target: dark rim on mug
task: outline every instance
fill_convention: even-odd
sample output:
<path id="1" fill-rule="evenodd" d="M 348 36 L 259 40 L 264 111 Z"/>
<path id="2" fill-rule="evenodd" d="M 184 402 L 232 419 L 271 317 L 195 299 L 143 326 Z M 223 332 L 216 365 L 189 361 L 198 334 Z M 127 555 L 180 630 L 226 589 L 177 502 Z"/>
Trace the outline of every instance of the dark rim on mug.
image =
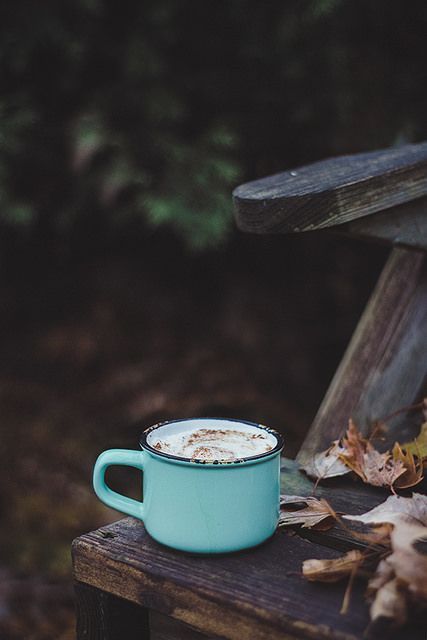
<path id="1" fill-rule="evenodd" d="M 254 461 L 271 456 L 282 450 L 284 445 L 284 440 L 282 435 L 275 430 L 264 425 L 245 420 L 231 418 L 209 417 L 197 417 L 169 420 L 157 423 L 148 428 L 141 434 L 139 442 L 141 447 L 154 454 L 161 457 L 177 461 L 197 464 L 222 465 L 230 465 Z M 277 444 L 270 450 L 257 455 L 244 457 L 233 460 L 215 460 L 193 459 L 178 456 L 160 451 L 151 446 L 147 440 L 148 436 L 155 430 L 161 427 L 171 424 L 190 421 L 195 420 L 201 421 L 206 420 L 216 420 L 224 422 L 231 422 L 245 424 L 267 432 L 271 434 L 276 438 Z"/>

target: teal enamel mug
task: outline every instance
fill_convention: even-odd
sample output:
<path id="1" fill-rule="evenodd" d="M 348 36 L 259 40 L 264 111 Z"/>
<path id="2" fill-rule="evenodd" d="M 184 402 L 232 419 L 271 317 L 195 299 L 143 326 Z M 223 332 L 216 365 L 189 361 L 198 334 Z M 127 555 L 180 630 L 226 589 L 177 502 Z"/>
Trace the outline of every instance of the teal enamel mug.
<path id="1" fill-rule="evenodd" d="M 107 450 L 99 456 L 94 467 L 93 482 L 95 493 L 106 505 L 143 521 L 147 531 L 157 542 L 182 551 L 194 553 L 222 553 L 238 551 L 258 545 L 271 537 L 277 526 L 279 515 L 280 487 L 280 454 L 283 448 L 283 439 L 279 433 L 264 426 L 245 421 L 220 418 L 194 418 L 160 423 L 149 428 L 141 434 L 139 451 L 119 449 Z M 160 440 L 195 429 L 225 430 L 230 429 L 242 431 L 254 437 L 262 437 L 268 441 L 269 450 L 256 455 L 228 460 L 209 460 L 184 458 L 158 449 L 156 443 Z M 143 477 L 143 494 L 141 502 L 120 494 L 110 488 L 104 481 L 106 469 L 112 465 L 127 465 L 141 470 Z"/>

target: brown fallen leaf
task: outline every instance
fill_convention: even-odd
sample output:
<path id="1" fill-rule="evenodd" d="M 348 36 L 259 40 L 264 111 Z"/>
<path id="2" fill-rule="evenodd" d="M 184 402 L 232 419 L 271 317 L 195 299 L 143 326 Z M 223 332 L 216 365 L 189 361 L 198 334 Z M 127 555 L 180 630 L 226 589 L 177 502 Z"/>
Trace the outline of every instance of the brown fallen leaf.
<path id="1" fill-rule="evenodd" d="M 369 581 L 367 595 L 372 601 L 370 612 L 371 622 L 365 635 L 369 637 L 376 635 L 379 631 L 390 630 L 403 625 L 407 619 L 408 602 L 425 608 L 427 604 L 427 556 L 419 551 L 416 545 L 422 542 L 427 542 L 427 527 L 420 523 L 426 516 L 425 508 L 427 504 L 427 498 L 415 493 L 417 506 L 411 505 L 413 498 L 406 498 L 391 497 L 386 502 L 391 502 L 392 506 L 396 505 L 404 511 L 388 510 L 386 517 L 393 520 L 393 528 L 390 535 L 391 554 L 380 562 L 373 578 Z M 413 517 L 414 513 L 418 516 L 418 520 Z"/>
<path id="2" fill-rule="evenodd" d="M 423 459 L 427 458 L 427 422 L 424 422 L 421 426 L 420 432 L 416 438 L 412 441 L 400 445 L 406 452 L 417 456 L 418 458 Z"/>
<path id="3" fill-rule="evenodd" d="M 341 442 L 337 440 L 333 442 L 330 448 L 323 452 L 317 454 L 301 468 L 310 476 L 319 480 L 344 475 L 353 470 L 364 482 L 378 486 L 391 486 L 396 479 L 406 471 L 402 462 L 398 460 L 393 461 L 390 452 L 382 454 L 375 450 L 369 440 L 362 436 L 352 419 L 350 419 L 348 428 L 345 436 Z"/>
<path id="4" fill-rule="evenodd" d="M 372 601 L 370 612 L 371 622 L 365 634 L 366 637 L 377 636 L 379 631 L 391 630 L 401 626 L 406 622 L 408 615 L 408 603 L 426 608 L 427 602 L 427 557 L 416 549 L 416 544 L 420 541 L 427 541 L 427 527 L 417 523 L 406 521 L 402 515 L 394 524 L 390 537 L 392 553 L 379 563 L 374 577 L 369 581 L 367 595 Z"/>
<path id="5" fill-rule="evenodd" d="M 422 462 L 427 462 L 427 398 L 410 406 L 402 407 L 384 418 L 372 422 L 370 438 L 363 436 L 351 417 L 344 437 L 339 440 L 335 440 L 327 450 L 316 454 L 300 468 L 310 476 L 318 480 L 344 475 L 348 472 L 346 468 L 356 473 L 364 482 L 377 486 L 389 486 L 393 492 L 393 486 L 400 488 L 407 488 L 416 484 L 422 479 Z M 388 429 L 386 421 L 402 413 L 415 410 L 422 411 L 425 419 L 418 436 L 414 441 L 401 445 L 397 443 L 392 452 L 388 451 L 382 453 L 376 450 L 372 443 L 373 439 L 380 437 Z"/>
<path id="6" fill-rule="evenodd" d="M 368 583 L 367 590 L 367 597 L 371 600 L 378 590 L 382 587 L 388 582 L 394 578 L 394 571 L 384 558 L 379 563 L 376 570 L 375 574 L 370 579 Z"/>
<path id="7" fill-rule="evenodd" d="M 388 451 L 383 453 L 378 452 L 369 440 L 363 437 L 351 419 L 346 435 L 343 439 L 344 452 L 339 453 L 341 459 L 366 483 L 375 486 L 389 486 L 393 492 L 395 488 L 407 488 L 418 484 L 423 478 L 423 465 L 416 459 L 412 453 L 405 453 L 397 442 L 394 447 L 392 453 Z"/>
<path id="8" fill-rule="evenodd" d="M 340 445 L 338 440 L 335 440 L 327 450 L 316 454 L 306 464 L 301 467 L 307 474 L 309 476 L 316 479 L 325 479 L 344 475 L 350 473 L 351 469 L 338 457 L 346 450 Z"/>
<path id="9" fill-rule="evenodd" d="M 332 582 L 336 582 L 348 576 L 358 567 L 364 562 L 364 556 L 362 552 L 358 550 L 351 550 L 343 556 L 333 559 L 309 559 L 304 561 L 302 567 L 302 573 L 309 581 Z"/>
<path id="10" fill-rule="evenodd" d="M 413 453 L 409 450 L 404 451 L 397 441 L 392 450 L 393 462 L 402 464 L 404 469 L 404 473 L 399 475 L 394 482 L 394 488 L 408 488 L 414 486 L 423 480 L 423 464 L 421 459 L 415 458 Z"/>
<path id="11" fill-rule="evenodd" d="M 391 545 L 393 553 L 387 558 L 387 562 L 392 568 L 396 577 L 400 583 L 405 585 L 410 594 L 414 596 L 425 604 L 427 604 L 427 555 L 421 553 L 417 550 L 416 543 L 421 541 L 427 543 L 427 527 L 414 523 L 406 521 L 402 520 L 395 523 L 391 536 Z"/>
<path id="12" fill-rule="evenodd" d="M 349 581 L 345 594 L 341 611 L 345 612 L 348 607 L 353 580 L 362 565 L 368 565 L 382 557 L 374 574 L 369 581 L 367 595 L 371 602 L 370 613 L 371 621 L 365 633 L 365 638 L 373 638 L 400 627 L 407 621 L 409 604 L 421 610 L 427 609 L 427 555 L 424 550 L 427 543 L 427 496 L 415 492 L 411 498 L 407 498 L 395 495 L 391 496 L 381 504 L 360 516 L 344 515 L 345 519 L 357 521 L 373 526 L 374 539 L 370 548 L 363 551 L 354 550 L 335 560 L 309 559 L 302 564 L 303 575 L 310 581 L 334 582 L 349 575 Z"/>
<path id="13" fill-rule="evenodd" d="M 337 440 L 333 441 L 331 446 L 325 451 L 315 454 L 311 460 L 301 467 L 310 477 L 320 480 L 322 479 L 344 475 L 363 466 L 363 457 L 368 441 L 360 433 L 352 419 L 350 419 L 346 435 L 341 441 Z"/>
<path id="14" fill-rule="evenodd" d="M 343 445 L 344 451 L 339 454 L 342 461 L 366 483 L 375 486 L 385 486 L 392 487 L 398 478 L 407 472 L 404 462 L 399 457 L 393 458 L 390 452 L 380 453 L 373 446 L 370 441 L 361 435 L 354 422 L 350 418 L 348 429 L 346 435 L 343 439 Z"/>
<path id="15" fill-rule="evenodd" d="M 405 467 L 402 461 L 398 459 L 394 460 L 389 453 L 379 453 L 368 443 L 368 447 L 366 452 L 363 456 L 363 466 L 360 470 L 355 470 L 365 483 L 375 486 L 385 486 L 392 487 L 394 484 L 406 471 Z"/>
<path id="16" fill-rule="evenodd" d="M 427 527 L 427 496 L 417 493 L 413 493 L 412 497 L 405 497 L 393 495 L 388 497 L 384 502 L 365 513 L 360 515 L 345 515 L 341 517 L 346 519 L 374 525 L 387 523 L 392 524 L 402 521 L 421 524 Z"/>
<path id="17" fill-rule="evenodd" d="M 366 543 L 373 550 L 381 551 L 381 549 L 385 551 L 390 548 L 390 535 L 392 528 L 392 524 L 383 524 L 381 525 L 377 525 L 368 532 L 356 531 L 352 531 L 348 528 L 348 532 L 352 534 L 355 540 Z"/>
<path id="18" fill-rule="evenodd" d="M 342 439 L 342 443 L 344 450 L 343 454 L 347 455 L 344 463 L 348 464 L 348 458 L 350 458 L 356 466 L 363 466 L 363 456 L 367 449 L 368 439 L 363 436 L 358 429 L 352 418 L 349 418 L 348 427 L 345 435 Z"/>
<path id="19" fill-rule="evenodd" d="M 396 488 L 407 488 L 417 485 L 423 478 L 423 458 L 422 453 L 427 445 L 427 421 L 417 440 L 407 445 L 407 449 L 396 443 L 392 452 L 388 451 L 382 453 L 375 449 L 371 440 L 363 436 L 351 418 L 345 436 L 340 440 L 335 440 L 327 450 L 316 454 L 300 468 L 310 476 L 318 480 L 344 475 L 352 471 L 366 483 L 374 486 L 389 487 L 394 493 Z M 377 434 L 386 428 L 381 421 L 377 421 L 374 431 Z M 418 456 L 411 448 L 419 448 Z M 422 406 L 418 403 L 417 410 Z"/>
<path id="20" fill-rule="evenodd" d="M 404 625 L 407 619 L 407 597 L 404 588 L 397 578 L 393 578 L 382 585 L 377 591 L 374 599 L 370 608 L 370 614 L 371 622 L 365 633 L 365 637 L 378 636 L 380 632 L 385 630 L 390 631 L 395 629 Z"/>
<path id="21" fill-rule="evenodd" d="M 390 531 L 390 540 L 391 554 L 380 563 L 374 576 L 368 584 L 368 596 L 373 600 L 371 608 L 371 624 L 368 629 L 368 635 L 373 633 L 379 628 L 391 628 L 401 626 L 407 620 L 407 605 L 408 599 L 424 606 L 427 605 L 427 556 L 417 550 L 417 543 L 427 541 L 427 496 L 415 492 L 412 497 L 391 496 L 381 504 L 361 516 L 342 516 L 347 519 L 375 525 L 387 523 L 393 525 Z"/>
<path id="22" fill-rule="evenodd" d="M 336 515 L 332 508 L 326 500 L 313 497 L 291 496 L 282 495 L 280 499 L 281 510 L 278 525 L 279 527 L 297 525 L 302 525 L 302 528 L 315 528 L 319 530 L 328 530 L 333 526 Z"/>

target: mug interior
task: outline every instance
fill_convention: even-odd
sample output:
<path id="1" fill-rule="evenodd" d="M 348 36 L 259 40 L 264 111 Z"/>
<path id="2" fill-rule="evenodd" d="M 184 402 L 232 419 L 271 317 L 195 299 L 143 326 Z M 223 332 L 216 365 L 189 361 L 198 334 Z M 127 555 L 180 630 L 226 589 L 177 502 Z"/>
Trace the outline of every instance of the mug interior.
<path id="1" fill-rule="evenodd" d="M 243 461 L 267 456 L 280 450 L 283 446 L 283 440 L 280 434 L 262 425 L 257 424 L 245 421 L 222 418 L 192 418 L 186 419 L 170 421 L 153 426 L 146 430 L 142 435 L 140 443 L 143 447 L 148 449 L 159 455 L 180 460 L 189 460 L 191 459 L 156 450 L 154 446 L 159 439 L 166 439 L 171 436 L 178 434 L 184 434 L 199 429 L 220 430 L 225 429 L 229 430 L 242 431 L 251 434 L 256 434 L 262 432 L 267 444 L 272 448 L 269 451 L 239 459 L 239 461 Z M 200 461 L 192 459 L 193 463 Z M 214 461 L 217 463 L 222 463 L 222 461 Z M 206 462 L 201 459 L 200 462 Z"/>

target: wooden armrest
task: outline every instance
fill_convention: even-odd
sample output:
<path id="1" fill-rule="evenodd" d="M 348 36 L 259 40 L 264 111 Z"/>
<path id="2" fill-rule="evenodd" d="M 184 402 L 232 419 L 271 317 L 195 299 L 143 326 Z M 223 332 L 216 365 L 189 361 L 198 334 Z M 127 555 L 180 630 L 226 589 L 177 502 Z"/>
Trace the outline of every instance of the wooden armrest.
<path id="1" fill-rule="evenodd" d="M 237 223 L 240 229 L 256 233 L 279 232 L 298 232 L 333 227 L 403 204 L 427 195 L 427 142 L 382 150 L 332 158 L 241 185 L 235 189 L 233 194 Z"/>

